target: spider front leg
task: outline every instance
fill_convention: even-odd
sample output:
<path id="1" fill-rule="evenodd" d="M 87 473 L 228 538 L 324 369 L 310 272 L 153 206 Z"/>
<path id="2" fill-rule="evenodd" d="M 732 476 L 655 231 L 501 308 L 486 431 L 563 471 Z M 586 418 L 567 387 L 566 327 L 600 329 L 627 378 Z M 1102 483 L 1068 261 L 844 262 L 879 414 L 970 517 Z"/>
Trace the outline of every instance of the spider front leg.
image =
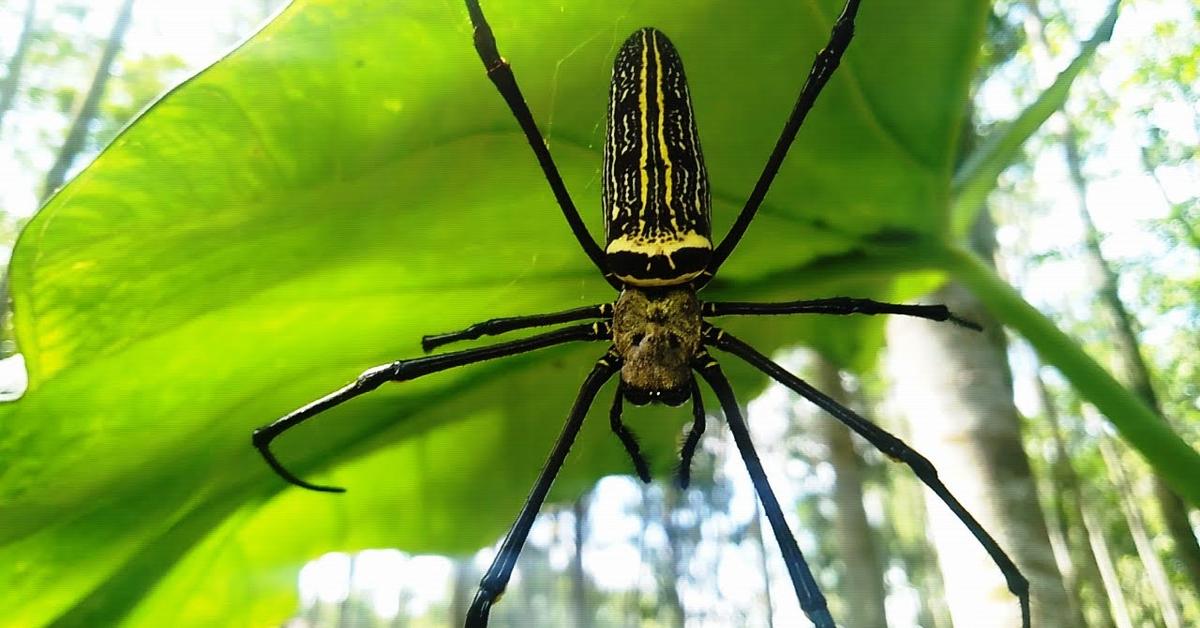
<path id="1" fill-rule="evenodd" d="M 401 360 L 368 369 L 353 382 L 253 432 L 252 443 L 275 472 L 290 483 L 311 490 L 327 492 L 344 492 L 344 488 L 312 484 L 289 472 L 274 456 L 269 447 L 272 441 L 282 433 L 318 414 L 377 388 L 386 381 L 405 381 L 456 367 L 523 353 L 556 345 L 577 341 L 610 339 L 612 330 L 607 322 L 569 327 L 519 340 L 481 348 L 407 360 Z"/>
<path id="2" fill-rule="evenodd" d="M 723 331 L 707 325 L 704 331 L 705 342 L 736 355 L 777 381 L 809 400 L 857 433 L 886 455 L 909 466 L 921 481 L 943 501 L 985 549 L 1004 575 L 1009 589 L 1019 600 L 1023 628 L 1030 628 L 1031 622 L 1029 582 L 995 540 L 953 495 L 940 479 L 935 468 L 930 461 L 898 438 L 857 414 L 789 372 L 744 342 Z"/>
<path id="3" fill-rule="evenodd" d="M 784 518 L 782 510 L 769 484 L 764 470 L 752 443 L 749 432 L 731 387 L 717 362 L 704 351 L 693 360 L 692 366 L 707 382 L 719 399 L 737 447 L 747 469 L 779 545 L 801 608 L 817 628 L 836 628 L 825 599 Z"/>
<path id="4" fill-rule="evenodd" d="M 622 285 L 607 271 L 603 252 L 587 230 L 568 192 L 541 133 L 536 124 L 521 92 L 509 62 L 500 55 L 493 32 L 477 0 L 465 0 L 474 31 L 474 42 L 476 50 L 487 72 L 488 76 L 502 96 L 519 124 L 572 231 L 584 251 L 613 287 L 620 291 Z"/>
<path id="5" fill-rule="evenodd" d="M 505 538 L 499 552 L 480 583 L 479 589 L 468 612 L 465 622 L 466 628 L 483 628 L 487 626 L 490 609 L 505 589 L 533 522 L 542 505 L 555 478 L 559 472 L 578 433 L 594 397 L 605 382 L 620 369 L 622 360 L 611 347 L 609 352 L 599 360 L 584 382 L 572 407 L 565 424 L 535 484 L 525 502 L 516 521 Z"/>
<path id="6" fill-rule="evenodd" d="M 826 46 L 818 53 L 787 122 L 753 190 L 731 229 L 714 251 L 705 271 L 693 283 L 697 290 L 704 286 L 716 273 L 721 265 L 737 245 L 758 210 L 782 164 L 785 157 L 807 115 L 822 90 L 838 66 L 854 35 L 854 23 L 861 0 L 848 0 L 842 12 L 831 29 L 831 36 Z"/>

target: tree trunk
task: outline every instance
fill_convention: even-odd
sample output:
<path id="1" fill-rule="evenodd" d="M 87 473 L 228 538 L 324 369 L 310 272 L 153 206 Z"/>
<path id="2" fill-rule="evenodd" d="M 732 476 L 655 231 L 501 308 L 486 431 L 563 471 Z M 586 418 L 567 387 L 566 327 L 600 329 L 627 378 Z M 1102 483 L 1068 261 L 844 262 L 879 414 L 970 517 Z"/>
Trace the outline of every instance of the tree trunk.
<path id="1" fill-rule="evenodd" d="M 573 625 L 578 628 L 590 628 L 592 624 L 592 614 L 587 599 L 587 583 L 582 563 L 588 511 L 587 494 L 574 501 L 572 508 L 574 520 L 574 550 L 570 565 Z"/>
<path id="2" fill-rule="evenodd" d="M 820 436 L 828 450 L 828 459 L 835 471 L 834 501 L 838 509 L 834 524 L 837 531 L 839 555 L 845 567 L 845 580 L 841 587 L 846 593 L 846 625 L 865 628 L 886 628 L 885 600 L 886 595 L 875 535 L 868 523 L 863 503 L 862 485 L 864 464 L 856 451 L 848 429 L 839 422 L 823 417 L 818 422 Z M 818 355 L 813 362 L 813 377 L 815 386 L 844 405 L 848 405 L 848 396 L 836 366 Z"/>
<path id="3" fill-rule="evenodd" d="M 982 324 L 991 333 L 980 335 L 948 325 L 894 316 L 888 323 L 889 366 L 897 400 L 910 425 L 915 446 L 936 465 L 945 484 L 997 539 L 1031 583 L 1034 626 L 1074 627 L 1059 569 L 1055 564 L 1029 463 L 1022 446 L 1019 417 L 1012 401 L 1012 385 L 1001 328 L 965 289 L 952 282 L 935 293 L 929 300 L 946 304 L 959 315 Z M 1007 628 L 1020 625 L 1020 611 L 997 566 L 953 514 L 929 494 L 929 536 L 936 546 L 945 582 L 947 602 L 956 626 Z"/>
<path id="4" fill-rule="evenodd" d="M 679 567 L 682 556 L 682 543 L 681 532 L 675 521 L 675 510 L 679 501 L 680 493 L 673 483 L 663 483 L 662 523 L 667 539 L 667 554 L 662 575 L 662 588 L 664 600 L 668 608 L 670 625 L 679 628 L 685 628 L 687 616 L 679 595 L 679 589 L 681 582 L 681 575 Z"/>
<path id="5" fill-rule="evenodd" d="M 640 517 L 640 532 L 638 538 L 639 557 L 641 562 L 636 568 L 640 569 L 643 564 L 648 566 L 654 574 L 656 567 L 647 546 L 646 540 L 652 517 L 651 498 L 651 492 L 649 487 L 641 482 L 637 482 L 641 498 L 639 511 Z M 642 604 L 639 586 L 633 586 L 624 596 L 623 605 L 625 624 L 625 628 L 635 628 L 642 625 Z"/>
<path id="6" fill-rule="evenodd" d="M 912 474 L 902 468 L 887 474 L 886 526 L 903 567 L 910 583 L 918 592 L 920 604 L 917 614 L 917 624 L 927 628 L 954 628 L 946 602 L 945 586 L 937 564 L 937 552 L 928 535 L 926 499 L 922 483 Z M 911 435 L 903 421 L 880 425 L 906 442 L 912 442 Z M 880 414 L 894 415 L 894 411 Z"/>
<path id="7" fill-rule="evenodd" d="M 4 81 L 0 85 L 0 134 L 2 134 L 4 116 L 11 107 L 18 89 L 21 73 L 28 49 L 34 35 L 34 22 L 37 0 L 28 0 L 22 27 L 15 50 L 6 67 L 6 75 Z"/>
<path id="8" fill-rule="evenodd" d="M 1077 195 L 1077 209 L 1084 228 L 1085 240 L 1085 257 L 1098 284 L 1098 302 L 1110 328 L 1115 361 L 1114 368 L 1116 377 L 1144 401 L 1162 420 L 1166 422 L 1134 329 L 1134 322 L 1118 295 L 1119 277 L 1102 254 L 1099 234 L 1091 218 L 1086 199 L 1087 183 L 1082 171 L 1082 159 L 1079 153 L 1075 131 L 1068 123 L 1063 139 L 1069 173 Z M 1194 592 L 1200 596 L 1200 545 L 1190 526 L 1186 504 L 1157 476 L 1153 476 L 1154 492 L 1165 524 Z"/>
<path id="9" fill-rule="evenodd" d="M 755 540 L 759 555 L 759 562 L 764 590 L 765 622 L 767 628 L 774 628 L 773 614 L 774 610 L 771 592 L 771 582 L 767 552 L 763 534 L 761 506 L 756 498 L 754 504 L 754 515 L 750 523 L 749 532 Z"/>
<path id="10" fill-rule="evenodd" d="M 465 620 L 477 583 L 471 557 L 454 558 L 453 585 L 452 595 L 449 610 L 451 625 L 458 625 Z M 403 614 L 403 606 L 400 613 Z"/>
<path id="11" fill-rule="evenodd" d="M 1145 575 L 1158 604 L 1163 623 L 1166 628 L 1181 628 L 1182 624 L 1178 599 L 1172 587 L 1164 567 L 1150 538 L 1133 489 L 1124 471 L 1120 456 L 1110 440 L 1101 429 L 1097 429 L 1099 447 L 1112 483 L 1119 496 L 1122 512 L 1125 517 L 1138 554 L 1146 571 Z"/>
<path id="12" fill-rule="evenodd" d="M 1108 544 L 1103 534 L 1103 525 L 1096 517 L 1089 507 L 1083 506 L 1081 513 L 1091 548 L 1097 559 L 1097 564 L 1109 600 L 1112 617 L 1118 628 L 1133 628 L 1127 602 L 1120 584 L 1115 563 L 1108 548 Z"/>
<path id="13" fill-rule="evenodd" d="M 125 0 L 120 8 L 87 93 L 71 125 L 54 163 L 48 172 L 43 186 L 42 197 L 43 201 L 61 186 L 68 171 L 79 153 L 84 148 L 90 125 L 96 116 L 110 76 L 113 63 L 122 45 L 124 37 L 130 23 L 134 0 Z"/>
<path id="14" fill-rule="evenodd" d="M 1117 608 L 1112 601 L 1096 555 L 1096 548 L 1089 538 L 1083 510 L 1083 488 L 1071 462 L 1056 406 L 1045 383 L 1035 369 L 1034 381 L 1051 435 L 1055 452 L 1050 471 L 1055 497 L 1054 501 L 1055 511 L 1068 553 L 1068 564 L 1075 575 L 1073 587 L 1076 591 L 1076 600 L 1082 613 L 1086 614 L 1081 601 L 1088 598 L 1085 589 L 1094 601 L 1099 613 L 1082 624 L 1104 628 L 1116 628 L 1113 615 Z M 1130 623 L 1122 596 L 1119 606 L 1124 614 L 1124 624 Z M 1113 583 L 1120 595 L 1119 585 L 1114 579 Z M 1063 569 L 1066 579 L 1068 570 Z"/>
<path id="15" fill-rule="evenodd" d="M 354 618 L 355 610 L 354 606 L 355 600 L 354 582 L 356 570 L 358 565 L 358 555 L 352 552 L 349 556 L 350 563 L 346 577 L 347 595 L 338 606 L 336 624 L 337 628 L 352 628 L 354 624 Z"/>
<path id="16" fill-rule="evenodd" d="M 1049 538 L 1055 559 L 1063 579 L 1071 614 L 1076 625 L 1081 626 L 1089 625 L 1084 616 L 1082 604 L 1082 586 L 1078 571 L 1073 561 L 1068 536 L 1069 524 L 1063 516 L 1061 487 L 1040 477 L 1039 488 L 1044 494 L 1051 495 L 1051 500 L 1054 504 L 1052 513 L 1046 513 L 1046 521 Z"/>

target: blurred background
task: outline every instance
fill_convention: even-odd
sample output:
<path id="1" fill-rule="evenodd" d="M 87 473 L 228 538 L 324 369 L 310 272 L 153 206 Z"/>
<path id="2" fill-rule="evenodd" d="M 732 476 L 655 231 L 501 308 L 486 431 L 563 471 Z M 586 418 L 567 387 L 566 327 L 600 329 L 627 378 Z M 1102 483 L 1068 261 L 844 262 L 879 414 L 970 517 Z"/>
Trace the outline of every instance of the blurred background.
<path id="1" fill-rule="evenodd" d="M 1114 34 L 1075 83 L 1068 102 L 1024 147 L 1023 158 L 1004 172 L 974 244 L 1030 302 L 1054 320 L 1195 446 L 1200 444 L 1200 169 L 1195 160 L 1200 137 L 1200 7 L 1192 0 L 1131 0 L 1123 4 Z M 991 333 L 970 344 L 920 322 L 893 320 L 887 325 L 887 349 L 875 369 L 852 376 L 802 348 L 777 357 L 822 389 L 906 439 L 938 465 L 942 475 L 1016 559 L 1033 583 L 1040 626 L 1179 627 L 1200 625 L 1200 516 L 1161 484 L 1084 402 L 1020 340 Z M 510 591 L 493 615 L 493 626 L 804 626 L 775 541 L 763 521 L 744 469 L 718 416 L 712 418 L 686 492 L 664 478 L 647 487 L 624 475 L 605 478 L 574 503 L 545 508 L 521 557 Z M 0 259 L 6 263 L 18 230 L 52 191 L 79 170 L 157 95 L 218 58 L 281 8 L 280 0 L 187 2 L 160 0 L 3 0 L 0 10 Z M 843 625 L 856 628 L 976 626 L 971 617 L 1014 618 L 1016 607 L 997 569 L 956 520 L 912 476 L 782 387 L 773 386 L 749 403 L 748 415 L 760 452 L 800 543 Z M 298 584 L 300 605 L 288 626 L 449 626 L 462 616 L 494 551 L 489 547 L 472 556 L 427 556 L 381 548 L 354 554 L 327 554 L 304 566 Z M 980 134 L 1019 113 L 1076 56 L 1109 7 L 1084 0 L 999 1 L 995 3 L 973 99 L 973 125 Z M 986 313 L 953 283 L 932 296 L 987 324 Z M 19 394 L 22 373 L 18 356 L 6 359 L 2 385 L 9 395 Z M 6 339 L 6 357 L 18 349 Z"/>

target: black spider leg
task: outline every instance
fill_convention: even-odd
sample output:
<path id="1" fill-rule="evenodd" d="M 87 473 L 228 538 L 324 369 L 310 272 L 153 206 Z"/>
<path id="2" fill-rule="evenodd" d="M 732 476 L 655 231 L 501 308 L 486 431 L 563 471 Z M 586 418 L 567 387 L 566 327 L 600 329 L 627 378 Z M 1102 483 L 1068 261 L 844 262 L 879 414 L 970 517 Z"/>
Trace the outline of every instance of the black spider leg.
<path id="1" fill-rule="evenodd" d="M 898 438 L 857 414 L 789 372 L 744 342 L 717 328 L 707 325 L 704 331 L 705 342 L 739 357 L 777 381 L 809 400 L 857 433 L 886 455 L 909 466 L 921 481 L 935 493 L 963 523 L 985 549 L 1004 575 L 1009 589 L 1019 600 L 1022 616 L 1022 627 L 1027 628 L 1031 625 L 1030 612 L 1029 582 L 995 540 L 952 494 L 939 478 L 936 469 L 930 461 Z"/>
<path id="2" fill-rule="evenodd" d="M 731 229 L 714 251 L 706 269 L 692 284 L 698 290 L 708 282 L 737 245 L 765 197 L 786 155 L 807 115 L 818 96 L 836 69 L 853 36 L 855 19 L 861 0 L 848 0 L 841 14 L 833 25 L 830 39 L 825 47 L 818 53 L 787 122 L 752 192 Z"/>
<path id="3" fill-rule="evenodd" d="M 680 452 L 680 464 L 677 474 L 678 485 L 682 489 L 689 488 L 691 467 L 696 449 L 706 426 L 706 417 L 698 383 L 693 379 L 691 385 L 691 394 L 693 413 L 693 424 L 685 439 Z"/>
<path id="4" fill-rule="evenodd" d="M 620 290 L 622 285 L 614 276 L 608 273 L 604 261 L 604 254 L 587 230 L 567 190 L 544 140 L 522 95 L 509 62 L 500 55 L 493 32 L 483 13 L 478 0 L 466 0 L 466 4 L 474 30 L 474 45 L 490 79 L 505 100 L 525 135 L 571 229 L 584 251 L 613 287 Z"/>
<path id="5" fill-rule="evenodd" d="M 594 318 L 612 318 L 613 306 L 610 302 L 551 313 L 492 319 L 471 325 L 465 329 L 453 332 L 423 336 L 421 341 L 423 350 L 427 352 L 444 345 L 465 340 L 474 340 L 486 335 L 491 336 L 517 330 Z"/>
<path id="6" fill-rule="evenodd" d="M 486 628 L 491 607 L 504 591 L 533 522 L 578 433 L 593 399 L 601 387 L 620 367 L 622 360 L 612 347 L 608 352 L 600 359 L 583 383 L 562 430 L 540 474 L 511 529 L 506 536 L 495 559 L 481 580 L 479 589 L 467 614 L 465 628 Z"/>
<path id="7" fill-rule="evenodd" d="M 651 476 L 648 465 L 641 452 L 637 438 L 622 421 L 623 399 L 624 392 L 621 385 L 618 385 L 613 403 L 610 410 L 610 428 L 619 439 L 630 457 L 640 479 L 646 484 L 651 483 Z"/>
<path id="8" fill-rule="evenodd" d="M 764 470 L 752 443 L 749 432 L 731 387 L 719 365 L 706 351 L 702 351 L 692 362 L 692 366 L 702 376 L 717 395 L 736 443 L 779 545 L 801 608 L 817 628 L 836 628 L 825 599 L 787 524 L 780 506 L 769 484 Z"/>
<path id="9" fill-rule="evenodd" d="M 920 305 L 885 303 L 867 299 L 844 297 L 834 297 L 814 300 L 804 300 L 776 303 L 730 302 L 707 302 L 702 305 L 702 315 L 707 316 L 742 315 L 825 314 L 840 315 L 863 314 L 867 315 L 896 314 L 937 321 L 949 321 L 963 327 L 981 332 L 983 328 L 976 323 L 956 316 L 944 305 Z"/>
<path id="10" fill-rule="evenodd" d="M 353 382 L 336 391 L 308 404 L 269 424 L 254 430 L 252 438 L 253 444 L 276 473 L 292 484 L 311 490 L 327 492 L 344 492 L 344 488 L 311 484 L 290 473 L 272 454 L 269 447 L 274 438 L 291 428 L 324 411 L 377 388 L 386 381 L 407 381 L 433 373 L 470 364 L 523 353 L 569 342 L 608 339 L 612 336 L 609 323 L 601 322 L 564 328 L 523 339 L 480 348 L 393 362 L 368 369 Z"/>

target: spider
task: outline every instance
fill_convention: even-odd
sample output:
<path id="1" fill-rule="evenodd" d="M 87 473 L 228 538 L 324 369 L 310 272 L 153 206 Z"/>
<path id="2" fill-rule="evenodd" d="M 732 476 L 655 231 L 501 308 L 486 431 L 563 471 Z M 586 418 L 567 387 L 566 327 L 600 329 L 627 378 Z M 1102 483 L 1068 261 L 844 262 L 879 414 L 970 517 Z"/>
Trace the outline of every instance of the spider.
<path id="1" fill-rule="evenodd" d="M 427 353 L 443 345 L 517 330 L 594 319 L 598 320 L 485 347 L 401 360 L 368 369 L 349 384 L 253 432 L 253 443 L 267 462 L 287 482 L 315 491 L 342 492 L 341 488 L 311 484 L 286 470 L 268 448 L 275 437 L 309 418 L 391 381 L 406 381 L 448 369 L 576 341 L 603 341 L 611 344 L 586 377 L 542 471 L 482 581 L 464 622 L 468 628 L 486 627 L 490 610 L 504 590 L 532 525 L 600 387 L 620 373 L 609 421 L 643 482 L 650 482 L 650 470 L 631 431 L 622 422 L 623 403 L 681 405 L 691 400 L 694 422 L 681 447 L 678 483 L 687 487 L 691 462 L 706 424 L 697 373 L 715 393 L 780 547 L 801 609 L 818 628 L 836 627 L 824 597 L 794 539 L 756 453 L 730 383 L 707 348 L 714 347 L 742 359 L 825 410 L 891 458 L 904 463 L 956 514 L 998 565 L 1021 606 L 1024 627 L 1030 626 L 1029 583 L 1002 549 L 941 482 L 932 464 L 909 446 L 789 372 L 746 343 L 704 320 L 709 317 L 735 315 L 834 314 L 897 314 L 955 323 L 978 331 L 979 326 L 955 316 L 943 305 L 907 305 L 844 297 L 777 303 L 703 302 L 697 296 L 735 248 L 761 204 L 805 118 L 851 41 L 860 0 L 847 0 L 825 47 L 819 52 L 780 137 L 743 209 L 728 233 L 714 249 L 711 238 L 709 187 L 683 67 L 675 47 L 662 32 L 650 27 L 635 31 L 616 55 L 611 82 L 602 171 L 602 198 L 606 248 L 601 249 L 584 226 L 545 143 L 477 0 L 466 0 L 476 49 L 490 78 L 517 120 L 577 241 L 618 295 L 616 301 L 551 313 L 488 320 L 456 332 L 425 336 L 421 344 Z"/>

